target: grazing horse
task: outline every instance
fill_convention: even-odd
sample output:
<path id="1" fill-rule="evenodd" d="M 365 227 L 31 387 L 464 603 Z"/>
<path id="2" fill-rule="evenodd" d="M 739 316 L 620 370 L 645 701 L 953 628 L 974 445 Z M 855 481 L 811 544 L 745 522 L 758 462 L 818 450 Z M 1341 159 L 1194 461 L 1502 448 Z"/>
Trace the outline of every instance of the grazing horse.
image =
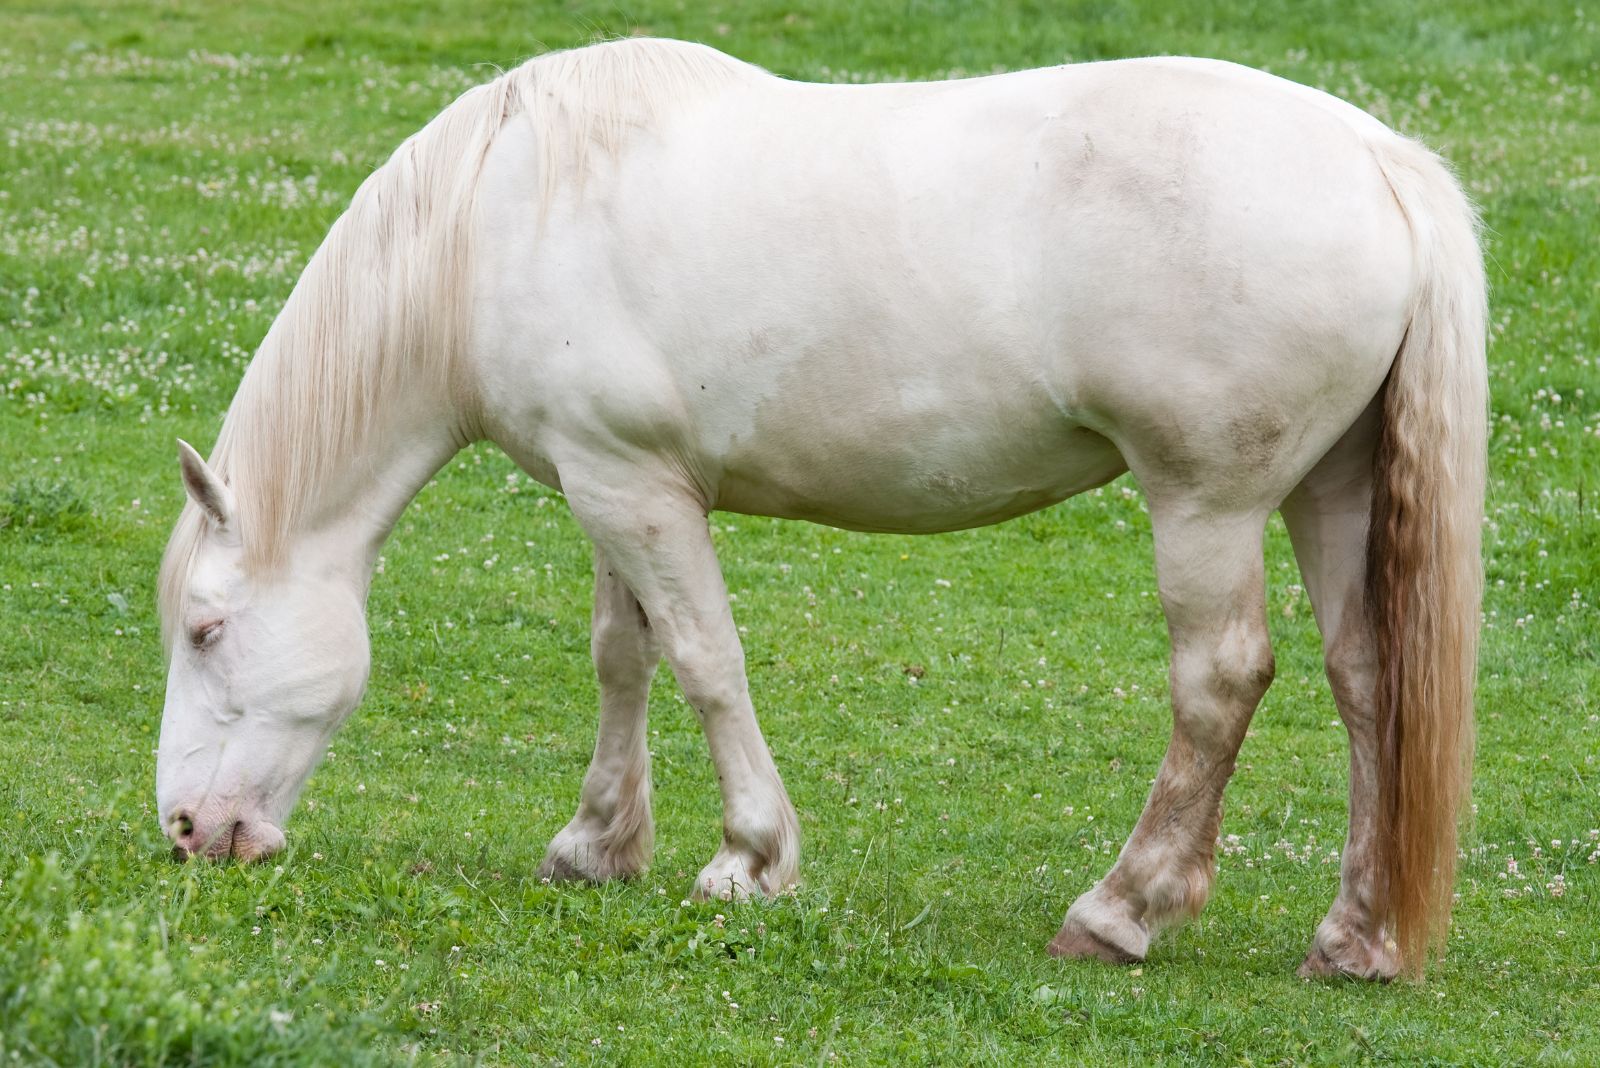
<path id="1" fill-rule="evenodd" d="M 1065 66 L 961 81 L 855 86 L 791 83 L 697 44 L 631 39 L 542 56 L 462 95 L 368 178 L 309 263 L 244 376 L 209 460 L 179 443 L 186 503 L 162 563 L 161 598 L 169 671 L 157 766 L 158 813 L 179 854 L 254 859 L 279 849 L 292 803 L 368 679 L 365 599 L 378 550 L 413 494 L 464 445 L 488 439 L 566 500 L 596 550 L 592 650 L 600 687 L 598 738 L 576 813 L 548 846 L 543 874 L 597 881 L 636 875 L 653 850 L 645 697 L 664 656 L 703 726 L 723 794 L 723 843 L 695 880 L 699 896 L 778 894 L 797 880 L 799 825 L 752 709 L 738 634 L 707 528 L 711 509 L 809 520 L 854 530 L 923 533 L 986 525 L 1042 508 L 1132 470 L 1147 496 L 1171 652 L 1172 738 L 1142 815 L 1109 873 L 1071 905 L 1051 953 L 1139 961 L 1161 926 L 1198 912 L 1209 894 L 1224 783 L 1274 668 L 1264 610 L 1263 528 L 1274 509 L 1283 513 L 1324 640 L 1327 674 L 1350 741 L 1350 824 L 1337 898 L 1316 932 L 1302 972 L 1380 977 L 1419 972 L 1444 941 L 1470 757 L 1486 437 L 1485 292 L 1472 208 L 1440 159 L 1345 102 L 1259 72 L 1212 60 L 1159 58 Z"/>

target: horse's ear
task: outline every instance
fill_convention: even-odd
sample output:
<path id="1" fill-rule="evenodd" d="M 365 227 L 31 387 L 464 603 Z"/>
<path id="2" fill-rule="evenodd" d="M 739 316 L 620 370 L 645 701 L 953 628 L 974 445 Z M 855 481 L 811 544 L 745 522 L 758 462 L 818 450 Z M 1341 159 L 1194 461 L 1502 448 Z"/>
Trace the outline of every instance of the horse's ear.
<path id="1" fill-rule="evenodd" d="M 229 526 L 235 514 L 234 498 L 230 489 L 215 473 L 193 447 L 180 438 L 177 443 L 183 481 L 189 497 L 214 521 L 221 526 Z"/>

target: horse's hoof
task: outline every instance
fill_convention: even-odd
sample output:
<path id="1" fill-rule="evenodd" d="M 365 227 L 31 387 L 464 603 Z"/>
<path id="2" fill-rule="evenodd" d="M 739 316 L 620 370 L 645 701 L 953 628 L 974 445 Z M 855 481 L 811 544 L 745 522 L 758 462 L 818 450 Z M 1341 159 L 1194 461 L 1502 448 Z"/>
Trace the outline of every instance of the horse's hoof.
<path id="1" fill-rule="evenodd" d="M 1330 953 L 1320 934 L 1295 974 L 1304 979 L 1346 979 L 1387 982 L 1394 978 L 1400 969 L 1395 954 L 1386 943 L 1374 948 L 1359 940 L 1350 940 Z"/>
<path id="2" fill-rule="evenodd" d="M 626 862 L 616 854 L 571 847 L 559 848 L 552 846 L 537 870 L 537 877 L 552 883 L 567 883 L 582 882 L 596 885 L 615 880 L 626 880 L 635 877 L 644 867 L 635 861 Z"/>
<path id="3" fill-rule="evenodd" d="M 761 896 L 761 889 L 757 881 L 751 877 L 742 864 L 724 871 L 722 866 L 716 866 L 720 870 L 712 871 L 710 866 L 697 877 L 691 898 L 697 902 L 722 901 L 742 902 Z"/>
<path id="4" fill-rule="evenodd" d="M 1097 885 L 1076 899 L 1068 910 L 1061 929 L 1046 949 L 1050 955 L 1060 958 L 1081 959 L 1096 959 L 1114 964 L 1136 963 L 1144 959 L 1151 940 L 1151 930 L 1135 916 L 1128 904 L 1105 889 L 1103 885 Z"/>
<path id="5" fill-rule="evenodd" d="M 545 857 L 537 870 L 537 878 L 551 882 L 596 882 L 594 878 L 580 869 L 563 854 L 551 853 Z"/>
<path id="6" fill-rule="evenodd" d="M 1046 949 L 1052 957 L 1071 959 L 1097 959 L 1110 964 L 1123 965 L 1137 963 L 1143 959 L 1141 954 L 1136 954 L 1101 937 L 1076 920 L 1069 917 Z"/>
<path id="7" fill-rule="evenodd" d="M 692 898 L 701 902 L 717 900 L 741 902 L 760 897 L 772 896 L 774 890 L 765 876 L 770 873 L 770 866 L 765 866 L 759 860 L 725 845 L 696 877 Z M 762 876 L 754 875 L 754 871 L 763 872 Z"/>
<path id="8" fill-rule="evenodd" d="M 632 825 L 632 833 L 625 836 L 615 834 L 615 827 L 581 816 L 576 817 L 552 839 L 537 870 L 537 877 L 550 882 L 580 882 L 599 884 L 614 880 L 626 880 L 636 877 L 648 867 L 653 845 L 653 831 L 647 815 L 643 820 Z"/>

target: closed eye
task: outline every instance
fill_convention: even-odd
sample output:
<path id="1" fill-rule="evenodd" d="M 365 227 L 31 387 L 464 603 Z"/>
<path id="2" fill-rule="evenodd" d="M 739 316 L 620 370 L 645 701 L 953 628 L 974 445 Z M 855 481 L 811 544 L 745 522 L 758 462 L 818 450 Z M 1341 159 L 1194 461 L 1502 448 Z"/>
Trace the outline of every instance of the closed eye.
<path id="1" fill-rule="evenodd" d="M 205 649 L 212 645 L 220 636 L 224 621 L 219 618 L 201 623 L 190 631 L 189 639 L 193 647 L 197 649 Z"/>

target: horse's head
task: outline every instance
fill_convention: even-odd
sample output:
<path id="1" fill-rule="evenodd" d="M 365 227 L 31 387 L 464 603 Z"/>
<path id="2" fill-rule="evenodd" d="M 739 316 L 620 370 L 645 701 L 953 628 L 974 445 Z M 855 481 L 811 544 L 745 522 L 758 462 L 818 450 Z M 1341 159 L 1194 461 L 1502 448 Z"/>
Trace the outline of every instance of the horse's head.
<path id="1" fill-rule="evenodd" d="M 157 763 L 158 815 L 178 854 L 255 860 L 280 850 L 285 842 L 281 828 L 333 733 L 361 697 L 370 663 L 364 615 L 364 581 L 337 565 L 347 555 L 313 541 L 295 546 L 290 564 L 272 568 L 248 567 L 234 493 L 191 447 L 179 442 L 183 482 L 197 512 L 181 519 L 163 566 L 163 602 L 170 660 Z"/>

